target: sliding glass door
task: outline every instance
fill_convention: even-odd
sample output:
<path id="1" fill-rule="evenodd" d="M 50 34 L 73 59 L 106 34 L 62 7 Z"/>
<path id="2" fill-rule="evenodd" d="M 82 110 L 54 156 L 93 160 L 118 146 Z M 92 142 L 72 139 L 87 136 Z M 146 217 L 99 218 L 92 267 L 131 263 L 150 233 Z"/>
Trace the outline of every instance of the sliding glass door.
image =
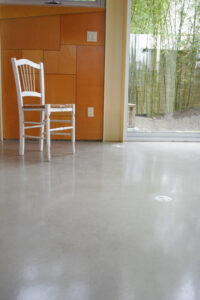
<path id="1" fill-rule="evenodd" d="M 133 134 L 136 133 L 168 133 L 172 132 L 185 133 L 183 132 L 191 133 L 200 132 L 200 0 L 132 0 L 131 15 L 130 51 L 129 70 L 129 89 L 128 112 L 128 132 Z"/>

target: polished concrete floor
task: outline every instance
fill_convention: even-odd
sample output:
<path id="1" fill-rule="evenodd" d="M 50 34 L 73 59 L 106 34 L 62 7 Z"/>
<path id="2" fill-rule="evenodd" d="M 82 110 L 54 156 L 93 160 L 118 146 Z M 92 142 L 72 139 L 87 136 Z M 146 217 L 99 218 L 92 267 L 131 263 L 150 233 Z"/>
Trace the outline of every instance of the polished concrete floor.
<path id="1" fill-rule="evenodd" d="M 200 144 L 194 143 L 127 143 L 123 144 L 77 143 L 77 153 L 72 157 L 70 144 L 65 142 L 53 142 L 52 161 L 48 164 L 37 150 L 37 143 L 28 143 L 25 158 L 17 156 L 17 142 L 5 142 L 0 148 L 0 300 L 200 300 Z"/>

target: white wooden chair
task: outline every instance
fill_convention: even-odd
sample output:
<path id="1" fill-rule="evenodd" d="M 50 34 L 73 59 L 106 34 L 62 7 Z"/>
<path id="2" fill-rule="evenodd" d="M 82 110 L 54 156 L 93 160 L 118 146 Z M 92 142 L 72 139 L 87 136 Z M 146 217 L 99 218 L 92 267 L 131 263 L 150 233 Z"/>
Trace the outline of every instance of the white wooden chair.
<path id="1" fill-rule="evenodd" d="M 40 151 L 44 151 L 43 150 L 45 135 L 45 124 L 46 126 L 46 138 L 47 154 L 47 158 L 49 161 L 51 157 L 50 150 L 51 145 L 50 140 L 50 135 L 68 135 L 72 136 L 72 152 L 75 152 L 75 104 L 64 104 L 60 105 L 56 104 L 45 104 L 44 76 L 44 72 L 43 63 L 37 64 L 31 61 L 26 59 L 22 59 L 16 60 L 16 58 L 11 58 L 14 74 L 16 86 L 19 112 L 20 132 L 19 155 L 24 155 L 25 142 L 25 138 L 33 138 L 40 139 Z M 40 111 L 40 122 L 33 122 L 25 121 L 24 114 L 25 111 Z M 52 112 L 55 113 L 63 112 L 70 113 L 71 117 L 71 120 L 51 120 L 50 116 Z M 25 134 L 25 130 L 31 129 L 32 128 L 40 128 L 40 136 L 33 136 Z M 39 104 L 24 104 L 24 97 L 33 97 L 32 99 L 39 98 L 40 102 Z M 50 127 L 51 122 L 62 123 L 71 123 L 70 126 L 65 127 L 51 128 Z M 39 91 L 36 91 L 36 73 L 39 71 L 40 82 L 39 85 Z M 61 133 L 62 130 L 70 130 L 72 133 Z"/>

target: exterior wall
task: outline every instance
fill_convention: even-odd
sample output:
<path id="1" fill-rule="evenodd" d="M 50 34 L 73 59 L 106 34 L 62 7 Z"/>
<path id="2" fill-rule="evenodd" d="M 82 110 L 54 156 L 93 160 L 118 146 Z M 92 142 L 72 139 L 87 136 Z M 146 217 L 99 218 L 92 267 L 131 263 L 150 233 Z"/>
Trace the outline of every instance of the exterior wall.
<path id="1" fill-rule="evenodd" d="M 56 11 L 55 15 L 50 15 L 48 10 L 38 10 L 34 7 L 28 9 L 34 16 L 22 18 L 23 14 L 26 14 L 26 8 L 22 7 L 18 11 L 19 19 L 10 7 L 9 12 L 5 13 L 6 17 L 14 17 L 1 20 L 2 52 L 2 90 L 3 112 L 4 138 L 11 139 L 18 138 L 19 134 L 18 125 L 18 113 L 16 92 L 11 64 L 11 57 L 32 59 L 34 62 L 44 61 L 45 81 L 46 103 L 76 103 L 76 138 L 83 140 L 103 140 L 103 109 L 104 75 L 104 44 L 105 12 L 102 8 L 98 9 L 90 8 L 71 8 L 64 8 L 64 15 L 60 11 Z M 98 43 L 88 43 L 86 40 L 86 31 L 98 31 Z M 87 118 L 87 107 L 94 107 L 95 118 Z M 33 115 L 29 114 L 26 118 L 30 120 Z M 40 16 L 45 13 L 47 16 Z"/>

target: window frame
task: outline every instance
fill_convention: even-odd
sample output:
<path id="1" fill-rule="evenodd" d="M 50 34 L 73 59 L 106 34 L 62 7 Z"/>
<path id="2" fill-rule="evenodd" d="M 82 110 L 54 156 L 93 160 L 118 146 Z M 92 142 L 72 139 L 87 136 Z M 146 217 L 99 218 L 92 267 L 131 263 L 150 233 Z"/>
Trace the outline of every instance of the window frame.
<path id="1" fill-rule="evenodd" d="M 83 1 L 74 1 L 72 0 L 66 1 L 62 3 L 62 0 L 61 1 L 61 7 L 73 6 L 77 7 L 100 7 L 104 8 L 106 5 L 106 0 L 95 0 L 95 2 L 87 1 L 89 0 Z M 37 5 L 48 6 L 43 4 L 49 0 L 31 0 L 27 1 L 23 0 L 10 0 L 9 3 L 9 5 L 30 5 L 39 6 Z M 0 4 L 4 4 L 5 1 L 1 0 L 0 0 Z M 60 5 L 52 5 L 52 7 L 60 7 Z M 8 4 L 7 2 L 6 4 Z"/>
<path id="2" fill-rule="evenodd" d="M 66 5 L 63 6 L 79 6 L 94 7 L 105 7 L 105 4 L 106 0 L 96 0 L 95 2 L 87 1 L 70 1 L 64 4 Z"/>

